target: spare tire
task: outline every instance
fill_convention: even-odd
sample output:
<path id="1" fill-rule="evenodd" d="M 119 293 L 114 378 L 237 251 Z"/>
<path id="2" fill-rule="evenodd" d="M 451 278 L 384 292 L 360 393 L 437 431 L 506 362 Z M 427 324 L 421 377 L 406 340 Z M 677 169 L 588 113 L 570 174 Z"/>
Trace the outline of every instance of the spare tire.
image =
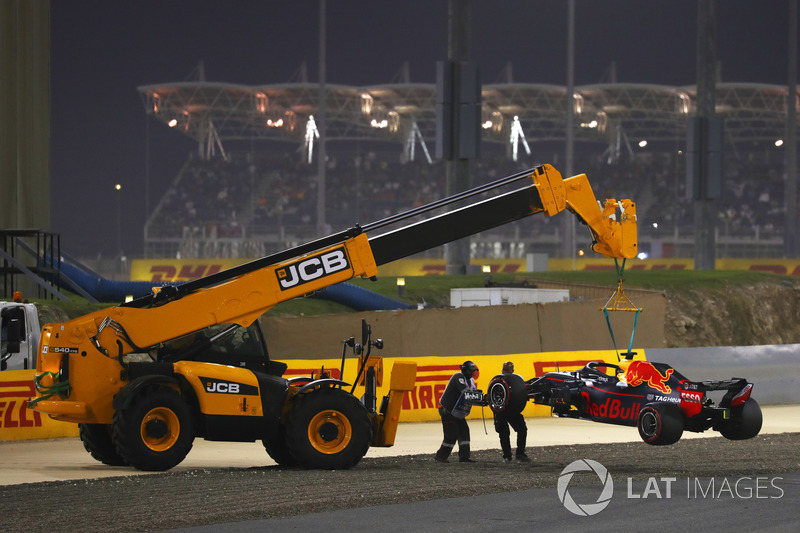
<path id="1" fill-rule="evenodd" d="M 518 414 L 522 412 L 527 404 L 528 398 L 525 381 L 522 377 L 516 374 L 500 374 L 492 378 L 487 389 L 487 395 L 489 399 L 489 405 L 492 411 L 496 413 L 504 412 L 510 414 Z"/>

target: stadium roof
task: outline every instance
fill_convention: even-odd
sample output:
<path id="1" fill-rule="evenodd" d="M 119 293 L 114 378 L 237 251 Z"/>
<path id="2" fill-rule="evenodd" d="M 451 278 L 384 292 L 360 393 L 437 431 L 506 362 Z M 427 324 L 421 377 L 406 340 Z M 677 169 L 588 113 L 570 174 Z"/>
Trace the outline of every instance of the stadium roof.
<path id="1" fill-rule="evenodd" d="M 309 127 L 309 117 L 318 116 L 319 85 L 315 83 L 297 83 L 257 86 L 204 82 L 181 82 L 141 86 L 138 90 L 144 101 L 146 112 L 202 144 L 235 140 L 278 140 L 301 143 L 315 133 Z M 678 87 L 642 84 L 599 84 L 575 87 L 576 140 L 619 145 L 620 139 L 683 142 L 686 120 L 695 113 L 696 86 Z M 328 140 L 379 140 L 406 143 L 416 130 L 427 143 L 435 143 L 436 109 L 434 84 L 401 83 L 363 87 L 325 84 L 325 120 Z M 482 86 L 483 141 L 508 143 L 515 115 L 528 142 L 564 140 L 566 127 L 566 87 L 553 85 L 508 83 Z M 718 83 L 716 87 L 716 112 L 724 119 L 726 143 L 773 141 L 785 137 L 788 90 L 786 86 L 737 83 Z"/>

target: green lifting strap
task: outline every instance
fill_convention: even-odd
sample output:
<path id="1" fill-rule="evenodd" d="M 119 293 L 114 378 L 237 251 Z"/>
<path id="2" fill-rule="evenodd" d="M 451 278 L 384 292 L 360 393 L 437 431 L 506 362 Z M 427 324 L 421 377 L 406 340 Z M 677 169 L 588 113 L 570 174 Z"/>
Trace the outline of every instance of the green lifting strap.
<path id="1" fill-rule="evenodd" d="M 608 328 L 617 357 L 619 362 L 620 358 L 619 353 L 616 343 L 615 338 L 609 316 L 608 309 L 606 306 L 602 307 L 606 319 Z"/>
<path id="2" fill-rule="evenodd" d="M 628 354 L 632 353 L 632 349 L 634 340 L 635 331 L 637 326 L 638 320 L 639 315 L 641 311 L 641 308 L 638 308 L 635 314 L 634 323 L 629 343 L 627 352 Z"/>
<path id="3" fill-rule="evenodd" d="M 605 306 L 602 308 L 604 313 L 611 338 L 618 360 L 621 360 L 619 352 L 617 347 L 612 325 L 611 326 L 608 305 L 608 301 Z M 618 294 L 621 293 L 622 297 L 630 303 L 621 291 L 621 287 L 623 279 L 624 270 L 626 259 L 623 259 L 621 267 L 616 257 L 615 259 L 615 263 L 618 279 Z M 635 308 L 635 315 L 633 327 L 626 354 L 631 354 L 639 315 L 642 309 L 640 308 Z M 608 300 L 611 301 L 614 297 Z M 632 309 L 624 309 L 627 310 L 634 310 Z"/>
<path id="4" fill-rule="evenodd" d="M 46 372 L 34 377 L 34 384 L 36 392 L 42 395 L 40 397 L 33 399 L 28 402 L 28 408 L 31 408 L 40 401 L 48 399 L 55 395 L 59 395 L 64 396 L 69 393 L 70 386 L 68 381 L 61 381 L 61 377 L 60 373 Z M 53 377 L 54 384 L 50 386 L 42 384 L 41 381 L 46 376 Z"/>

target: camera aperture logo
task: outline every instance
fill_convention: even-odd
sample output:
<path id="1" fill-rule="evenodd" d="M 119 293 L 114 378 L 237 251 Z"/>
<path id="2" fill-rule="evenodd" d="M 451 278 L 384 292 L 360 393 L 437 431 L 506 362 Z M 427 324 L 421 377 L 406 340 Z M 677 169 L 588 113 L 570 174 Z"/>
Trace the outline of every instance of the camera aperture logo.
<path id="1" fill-rule="evenodd" d="M 614 487 L 612 478 L 605 467 L 596 461 L 588 459 L 581 459 L 572 462 L 560 473 L 557 485 L 557 490 L 559 499 L 566 509 L 575 514 L 581 516 L 592 516 L 604 510 L 609 504 L 613 494 Z M 580 504 L 575 501 L 568 490 L 568 486 L 573 477 L 576 472 L 585 472 L 587 471 L 593 471 L 598 477 L 603 486 L 600 494 L 595 503 L 588 503 Z"/>

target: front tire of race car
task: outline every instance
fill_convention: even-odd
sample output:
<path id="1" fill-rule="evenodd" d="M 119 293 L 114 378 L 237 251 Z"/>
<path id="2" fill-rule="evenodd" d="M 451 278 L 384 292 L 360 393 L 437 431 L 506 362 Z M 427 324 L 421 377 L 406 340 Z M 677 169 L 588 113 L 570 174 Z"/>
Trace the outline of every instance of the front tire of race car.
<path id="1" fill-rule="evenodd" d="M 637 426 L 640 436 L 645 443 L 652 445 L 671 445 L 678 441 L 682 435 L 684 427 L 683 413 L 677 405 L 662 403 L 649 403 L 642 408 L 638 417 Z"/>
<path id="2" fill-rule="evenodd" d="M 725 422 L 720 429 L 722 436 L 730 440 L 743 440 L 752 438 L 759 434 L 762 425 L 763 419 L 760 407 L 754 398 L 748 398 L 740 409 L 732 408 L 731 419 Z"/>

